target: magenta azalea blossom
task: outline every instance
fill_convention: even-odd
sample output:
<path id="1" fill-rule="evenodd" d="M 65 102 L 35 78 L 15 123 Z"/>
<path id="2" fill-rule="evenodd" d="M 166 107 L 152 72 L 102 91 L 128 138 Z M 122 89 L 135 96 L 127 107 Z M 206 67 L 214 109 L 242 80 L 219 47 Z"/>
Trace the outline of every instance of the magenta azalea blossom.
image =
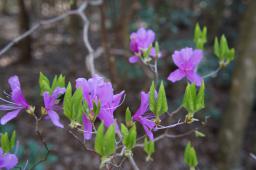
<path id="1" fill-rule="evenodd" d="M 146 30 L 145 28 L 141 28 L 136 32 L 131 33 L 130 38 L 130 48 L 133 53 L 134 51 L 134 55 L 129 58 L 129 62 L 131 63 L 135 63 L 139 61 L 140 57 L 144 54 L 142 53 L 146 51 L 153 45 L 153 43 L 155 40 L 155 33 L 151 30 L 150 29 Z M 154 58 L 155 58 L 156 55 L 155 50 L 153 47 L 150 52 L 150 56 Z M 159 54 L 158 57 L 160 57 L 163 55 Z"/>
<path id="2" fill-rule="evenodd" d="M 57 87 L 52 93 L 50 96 L 49 92 L 44 92 L 43 95 L 44 103 L 46 111 L 50 119 L 55 126 L 62 128 L 64 127 L 62 123 L 60 123 L 60 119 L 58 115 L 54 110 L 56 108 L 57 100 L 58 96 L 65 93 L 65 88 L 63 88 Z"/>
<path id="3" fill-rule="evenodd" d="M 2 125 L 4 125 L 11 120 L 17 117 L 20 112 L 24 109 L 26 110 L 27 109 L 30 107 L 26 100 L 25 99 L 22 91 L 21 88 L 18 76 L 13 76 L 8 79 L 8 82 L 11 88 L 11 101 L 8 101 L 2 98 L 0 98 L 1 102 L 2 101 L 6 103 L 4 105 L 0 105 L 0 110 L 3 111 L 8 111 L 1 119 L 0 121 Z"/>
<path id="4" fill-rule="evenodd" d="M 141 92 L 141 102 L 140 106 L 136 112 L 133 116 L 133 120 L 139 122 L 143 127 L 146 133 L 150 140 L 153 140 L 154 138 L 152 131 L 156 124 L 151 119 L 150 121 L 150 117 L 145 115 L 145 114 L 149 109 L 149 95 L 147 93 L 143 92 Z"/>
<path id="5" fill-rule="evenodd" d="M 0 169 L 4 168 L 8 170 L 12 169 L 13 168 L 17 165 L 18 161 L 18 159 L 15 154 L 5 153 L 3 151 L 1 147 L 0 150 Z"/>
<path id="6" fill-rule="evenodd" d="M 92 137 L 92 131 L 93 125 L 91 121 L 84 115 L 83 115 L 82 119 L 84 127 L 84 140 L 90 140 Z"/>
<path id="7" fill-rule="evenodd" d="M 87 80 L 83 78 L 78 78 L 76 81 L 76 88 L 78 88 L 82 89 L 83 93 L 84 100 L 87 102 L 90 112 L 90 114 L 93 114 L 93 103 L 97 103 L 100 102 L 100 109 L 98 117 L 101 121 L 103 121 L 105 126 L 108 127 L 114 123 L 115 123 L 114 112 L 119 106 L 123 95 L 124 95 L 124 91 L 114 95 L 112 85 L 110 82 L 105 82 L 103 78 L 97 75 Z M 88 118 L 84 116 L 83 121 L 85 127 L 85 138 L 88 140 L 90 137 L 91 131 L 91 127 L 90 123 L 91 123 Z M 89 137 L 87 138 L 86 134 Z"/>
<path id="8" fill-rule="evenodd" d="M 184 78 L 185 77 L 192 83 L 193 83 L 198 86 L 201 86 L 202 82 L 202 79 L 196 72 L 197 67 L 201 61 L 203 57 L 203 53 L 202 51 L 197 49 L 195 50 L 194 50 L 191 48 L 184 48 L 179 51 L 175 51 L 173 55 L 172 56 L 174 63 L 179 67 L 169 75 L 168 78 L 171 82 L 175 82 Z"/>

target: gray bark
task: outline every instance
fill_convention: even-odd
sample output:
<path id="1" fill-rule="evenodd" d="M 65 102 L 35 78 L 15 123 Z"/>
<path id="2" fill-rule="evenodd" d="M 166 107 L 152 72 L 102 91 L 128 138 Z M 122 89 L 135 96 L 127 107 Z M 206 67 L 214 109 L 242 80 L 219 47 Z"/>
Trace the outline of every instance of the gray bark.
<path id="1" fill-rule="evenodd" d="M 237 57 L 235 60 L 235 66 L 233 76 L 231 89 L 230 94 L 230 99 L 227 110 L 223 116 L 219 139 L 220 153 L 219 170 L 238 170 L 242 169 L 241 164 L 242 147 L 244 138 L 244 132 L 246 128 L 249 116 L 252 110 L 254 96 L 256 73 L 256 55 L 255 51 L 256 47 L 256 0 L 250 0 L 248 6 L 245 16 L 245 18 L 241 24 L 240 37 L 238 43 L 238 52 Z"/>

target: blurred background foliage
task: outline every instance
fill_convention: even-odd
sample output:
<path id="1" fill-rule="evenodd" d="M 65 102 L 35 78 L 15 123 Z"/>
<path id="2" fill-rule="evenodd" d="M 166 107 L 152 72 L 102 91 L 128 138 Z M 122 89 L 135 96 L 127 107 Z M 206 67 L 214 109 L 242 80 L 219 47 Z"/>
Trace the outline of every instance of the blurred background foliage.
<path id="1" fill-rule="evenodd" d="M 243 48 L 247 50 L 254 41 L 241 38 L 241 32 L 246 32 L 253 37 L 252 31 L 242 26 L 247 24 L 253 28 L 255 23 L 251 22 L 249 17 L 254 17 L 256 13 L 244 16 L 249 11 L 248 7 L 255 5 L 253 0 L 139 0 L 105 0 L 101 6 L 91 6 L 85 11 L 91 23 L 89 37 L 95 51 L 99 53 L 95 61 L 97 70 L 112 81 L 116 90 L 125 89 L 127 95 L 125 103 L 119 110 L 121 116 L 127 103 L 134 110 L 138 105 L 140 91 L 149 89 L 152 76 L 149 70 L 140 64 L 132 65 L 128 63 L 128 58 L 131 54 L 129 50 L 129 34 L 142 26 L 153 29 L 156 33 L 163 56 L 159 64 L 160 76 L 165 82 L 167 89 L 167 95 L 169 99 L 169 107 L 172 111 L 180 105 L 184 91 L 185 82 L 180 82 L 176 84 L 172 84 L 166 81 L 166 77 L 175 67 L 171 59 L 172 51 L 185 47 L 194 47 L 193 40 L 193 33 L 195 24 L 206 25 L 208 29 L 208 41 L 205 51 L 205 57 L 199 68 L 199 74 L 204 75 L 218 68 L 218 62 L 212 51 L 214 37 L 225 33 L 231 47 L 237 48 L 244 44 Z M 24 40 L 0 57 L 0 87 L 3 91 L 8 89 L 6 81 L 9 76 L 15 74 L 20 75 L 21 81 L 29 100 L 35 102 L 38 106 L 43 102 L 39 97 L 38 78 L 40 70 L 52 78 L 56 74 L 62 73 L 74 82 L 77 77 L 89 77 L 89 73 L 84 63 L 84 58 L 88 55 L 82 39 L 82 24 L 80 18 L 72 16 L 56 24 L 42 28 Z M 222 70 L 218 76 L 206 80 L 207 92 L 207 108 L 197 116 L 205 121 L 205 125 L 197 125 L 208 137 L 199 140 L 194 137 L 188 138 L 196 143 L 195 147 L 198 151 L 199 169 L 221 169 L 225 170 L 238 168 L 245 169 L 256 169 L 256 162 L 248 154 L 256 152 L 256 138 L 255 134 L 256 126 L 255 108 L 251 109 L 253 105 L 242 104 L 246 107 L 251 107 L 245 112 L 253 113 L 249 116 L 240 119 L 243 123 L 234 120 L 229 124 L 246 124 L 238 129 L 246 133 L 241 134 L 231 130 L 230 134 L 237 134 L 231 143 L 219 142 L 218 138 L 223 139 L 221 131 L 225 131 L 225 127 L 222 122 L 229 107 L 234 107 L 229 102 L 232 95 L 243 103 L 244 99 L 236 95 L 236 91 L 232 91 L 234 76 L 234 71 L 241 68 L 241 72 L 246 72 L 243 68 L 255 75 L 255 70 L 248 67 L 242 67 L 242 59 L 237 62 L 233 62 L 226 68 Z M 39 21 L 57 16 L 71 9 L 76 9 L 83 0 L 0 0 L 0 49 L 15 37 L 30 28 Z M 57 153 L 50 156 L 47 162 L 37 167 L 38 170 L 45 169 L 93 169 L 98 167 L 97 157 L 81 151 L 74 141 L 70 140 L 68 135 L 46 123 L 41 126 L 47 139 Z M 23 161 L 23 166 L 28 159 L 30 166 L 44 155 L 44 150 L 40 142 L 33 133 L 33 124 L 31 118 L 24 115 L 11 124 L 0 128 L 1 132 L 16 129 L 20 141 L 19 154 Z M 182 153 L 187 139 L 171 140 L 165 140 L 159 143 L 156 154 L 153 158 L 155 162 L 146 164 L 141 152 L 137 153 L 140 167 L 156 169 L 186 169 L 182 162 Z M 246 139 L 251 139 L 234 146 L 238 158 L 231 158 L 228 162 L 221 156 L 223 145 L 232 145 L 236 141 L 242 141 Z M 246 79 L 246 74 L 244 81 L 255 88 L 255 79 L 250 78 Z M 192 127 L 186 127 L 172 131 L 175 133 L 179 133 Z M 221 164 L 231 164 L 230 160 L 240 163 L 230 167 Z M 237 59 L 243 56 L 248 54 L 238 52 Z M 255 95 L 255 90 L 250 89 L 250 93 Z M 255 56 L 251 56 L 252 60 L 255 64 Z M 252 98 L 248 103 L 254 103 Z M 125 164 L 124 168 L 130 167 Z"/>

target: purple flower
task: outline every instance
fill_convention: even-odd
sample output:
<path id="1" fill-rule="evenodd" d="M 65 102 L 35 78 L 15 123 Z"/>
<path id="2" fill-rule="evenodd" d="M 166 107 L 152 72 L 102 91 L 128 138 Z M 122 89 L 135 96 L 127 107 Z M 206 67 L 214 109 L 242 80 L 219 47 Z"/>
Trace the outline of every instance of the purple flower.
<path id="1" fill-rule="evenodd" d="M 21 110 L 25 109 L 25 110 L 29 108 L 30 107 L 26 100 L 25 99 L 22 91 L 21 88 L 18 76 L 13 76 L 8 79 L 8 82 L 11 88 L 11 101 L 8 101 L 2 98 L 0 98 L 0 100 L 6 103 L 7 104 L 1 105 L 0 106 L 0 110 L 3 111 L 8 111 L 0 120 L 2 125 L 4 125 L 11 120 L 17 117 Z"/>
<path id="2" fill-rule="evenodd" d="M 84 127 L 84 140 L 90 140 L 92 137 L 92 130 L 93 126 L 92 122 L 88 119 L 86 115 L 83 115 L 82 119 Z"/>
<path id="3" fill-rule="evenodd" d="M 78 78 L 76 81 L 76 88 L 78 88 L 82 89 L 83 93 L 84 100 L 87 102 L 90 112 L 90 113 L 89 117 L 93 116 L 93 103 L 97 103 L 100 102 L 100 109 L 98 117 L 101 121 L 103 121 L 105 126 L 108 127 L 114 123 L 115 123 L 114 112 L 119 106 L 123 95 L 124 95 L 124 91 L 114 95 L 113 90 L 112 84 L 109 82 L 105 82 L 103 78 L 97 75 L 87 80 L 83 78 Z M 91 120 L 84 116 L 83 119 L 84 126 L 85 132 L 85 139 L 88 139 L 87 140 L 91 138 Z"/>
<path id="4" fill-rule="evenodd" d="M 149 95 L 147 93 L 143 92 L 141 92 L 141 102 L 140 106 L 136 112 L 133 116 L 133 120 L 139 122 L 143 127 L 146 133 L 150 140 L 153 140 L 154 138 L 152 131 L 155 126 L 155 121 L 154 123 L 151 119 L 150 121 L 150 116 L 146 116 L 145 114 L 149 109 Z"/>
<path id="5" fill-rule="evenodd" d="M 134 51 L 134 55 L 129 58 L 129 62 L 131 63 L 135 63 L 139 61 L 140 58 L 143 54 L 143 52 L 147 51 L 152 45 L 155 39 L 155 33 L 151 30 L 150 29 L 146 30 L 145 28 L 139 28 L 137 32 L 135 32 L 131 33 L 130 38 L 130 48 L 133 53 Z M 154 58 L 155 58 L 156 55 L 155 50 L 153 47 L 150 52 L 150 56 Z M 161 57 L 161 54 L 159 54 L 158 57 Z"/>
<path id="6" fill-rule="evenodd" d="M 50 119 L 55 126 L 62 128 L 64 127 L 62 123 L 60 123 L 60 119 L 58 115 L 54 110 L 56 109 L 57 105 L 57 100 L 58 96 L 65 93 L 65 88 L 63 88 L 57 87 L 52 93 L 50 96 L 49 92 L 45 92 L 43 93 L 43 97 L 44 101 L 45 109 Z"/>
<path id="7" fill-rule="evenodd" d="M 197 66 L 198 66 L 203 57 L 203 53 L 202 51 L 197 49 L 195 50 L 194 50 L 191 48 L 184 48 L 179 51 L 175 51 L 173 55 L 172 56 L 174 63 L 179 67 L 169 75 L 168 78 L 171 82 L 175 82 L 185 77 L 192 83 L 193 83 L 198 86 L 201 86 L 202 82 L 202 78 L 196 73 Z"/>
<path id="8" fill-rule="evenodd" d="M 12 169 L 13 168 L 17 165 L 18 161 L 18 159 L 15 154 L 5 153 L 3 151 L 1 147 L 0 150 L 0 169 L 5 168 L 8 170 Z"/>

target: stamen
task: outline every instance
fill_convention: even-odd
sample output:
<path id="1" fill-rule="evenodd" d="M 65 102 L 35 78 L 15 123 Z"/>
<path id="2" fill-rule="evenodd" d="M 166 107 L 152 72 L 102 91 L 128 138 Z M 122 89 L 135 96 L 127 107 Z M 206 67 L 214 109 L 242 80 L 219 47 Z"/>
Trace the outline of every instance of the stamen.
<path id="1" fill-rule="evenodd" d="M 102 110 L 110 110 L 115 109 L 121 106 L 124 102 L 126 96 L 125 93 L 122 101 L 118 106 L 106 108 Z"/>
<path id="2" fill-rule="evenodd" d="M 10 104 L 12 104 L 16 106 L 17 106 L 17 104 L 10 101 L 6 100 L 2 98 L 0 98 L 0 100 Z"/>

